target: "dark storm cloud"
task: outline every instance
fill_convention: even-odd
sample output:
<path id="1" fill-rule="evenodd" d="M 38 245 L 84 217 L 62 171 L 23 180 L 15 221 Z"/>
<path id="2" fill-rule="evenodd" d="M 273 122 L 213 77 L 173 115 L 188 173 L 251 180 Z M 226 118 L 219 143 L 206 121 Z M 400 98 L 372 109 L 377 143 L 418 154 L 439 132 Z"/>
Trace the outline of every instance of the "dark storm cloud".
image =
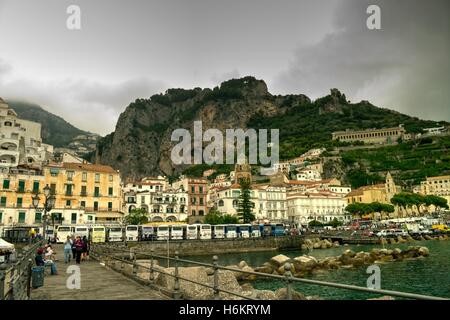
<path id="1" fill-rule="evenodd" d="M 450 2 L 445 0 L 420 1 L 416 0 L 379 1 L 375 0 L 346 0 L 339 3 L 334 20 L 334 30 L 315 45 L 303 46 L 298 48 L 288 70 L 280 75 L 273 84 L 276 90 L 282 92 L 304 92 L 314 97 L 326 94 L 330 88 L 338 87 L 351 98 L 357 100 L 366 99 L 382 106 L 429 119 L 450 120 L 450 70 L 449 66 L 450 40 L 449 20 Z M 379 5 L 381 9 L 381 30 L 370 30 L 366 27 L 367 7 L 372 4 Z"/>

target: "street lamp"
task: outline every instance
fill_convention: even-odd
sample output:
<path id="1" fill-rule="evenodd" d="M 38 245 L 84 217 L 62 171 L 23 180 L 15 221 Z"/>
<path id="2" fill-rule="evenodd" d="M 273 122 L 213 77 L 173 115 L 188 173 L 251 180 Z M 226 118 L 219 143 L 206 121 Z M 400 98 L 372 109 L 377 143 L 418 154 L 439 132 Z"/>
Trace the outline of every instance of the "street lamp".
<path id="1" fill-rule="evenodd" d="M 43 220 L 43 230 L 44 240 L 47 234 L 46 230 L 48 214 L 47 213 L 52 210 L 55 204 L 55 197 L 51 194 L 51 190 L 47 183 L 47 185 L 43 188 L 45 200 L 43 208 L 44 214 L 42 218 Z M 40 197 L 37 191 L 36 193 L 32 198 L 32 203 L 35 210 L 40 210 L 39 205 L 40 201 Z"/>

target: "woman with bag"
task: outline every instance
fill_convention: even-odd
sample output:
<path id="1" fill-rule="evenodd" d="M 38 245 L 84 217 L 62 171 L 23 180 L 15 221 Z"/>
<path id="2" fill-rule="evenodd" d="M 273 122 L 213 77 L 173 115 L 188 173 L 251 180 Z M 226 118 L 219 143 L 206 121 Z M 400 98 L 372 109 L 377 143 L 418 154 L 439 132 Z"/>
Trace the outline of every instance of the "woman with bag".
<path id="1" fill-rule="evenodd" d="M 80 236 L 78 236 L 75 243 L 76 251 L 76 263 L 79 264 L 80 264 L 84 245 L 83 241 L 82 241 Z"/>

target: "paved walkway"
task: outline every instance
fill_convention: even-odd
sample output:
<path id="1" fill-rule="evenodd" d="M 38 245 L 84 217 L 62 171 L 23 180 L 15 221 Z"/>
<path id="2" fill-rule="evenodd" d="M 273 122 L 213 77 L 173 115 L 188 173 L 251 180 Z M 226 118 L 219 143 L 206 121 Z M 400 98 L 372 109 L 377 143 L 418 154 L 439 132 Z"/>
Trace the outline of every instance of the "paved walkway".
<path id="1" fill-rule="evenodd" d="M 74 260 L 69 264 L 65 264 L 63 260 L 62 247 L 58 245 L 56 249 L 58 261 L 57 263 L 58 275 L 49 275 L 49 268 L 46 272 L 44 280 L 44 286 L 36 289 L 32 289 L 31 298 L 34 300 L 161 300 L 169 299 L 160 293 L 146 286 L 140 284 L 118 273 L 103 266 L 97 260 L 82 261 L 80 265 L 81 281 L 80 289 L 68 289 L 66 285 L 67 279 L 72 275 L 66 272 L 68 266 L 74 265 Z"/>

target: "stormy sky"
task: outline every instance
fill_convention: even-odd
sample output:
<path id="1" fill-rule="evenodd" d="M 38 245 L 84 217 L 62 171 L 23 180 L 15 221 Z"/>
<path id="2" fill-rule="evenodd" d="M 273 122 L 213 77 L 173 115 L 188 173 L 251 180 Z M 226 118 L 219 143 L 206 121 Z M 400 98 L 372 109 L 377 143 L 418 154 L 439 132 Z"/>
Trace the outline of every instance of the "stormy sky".
<path id="1" fill-rule="evenodd" d="M 377 105 L 426 119 L 450 121 L 450 27 L 449 22 L 450 0 L 274 0 L 130 0 L 43 0 L 39 1 L 0 0 L 0 96 L 6 99 L 18 99 L 36 103 L 82 129 L 102 134 L 113 131 L 119 115 L 131 101 L 176 87 L 212 87 L 227 79 L 249 75 L 265 80 L 273 94 L 303 93 L 314 99 L 329 93 L 330 88 L 339 88 L 352 101 L 368 100 Z M 81 30 L 73 31 L 66 28 L 67 6 L 75 4 L 81 8 Z M 366 9 L 371 3 L 381 7 L 381 30 L 368 30 Z"/>

